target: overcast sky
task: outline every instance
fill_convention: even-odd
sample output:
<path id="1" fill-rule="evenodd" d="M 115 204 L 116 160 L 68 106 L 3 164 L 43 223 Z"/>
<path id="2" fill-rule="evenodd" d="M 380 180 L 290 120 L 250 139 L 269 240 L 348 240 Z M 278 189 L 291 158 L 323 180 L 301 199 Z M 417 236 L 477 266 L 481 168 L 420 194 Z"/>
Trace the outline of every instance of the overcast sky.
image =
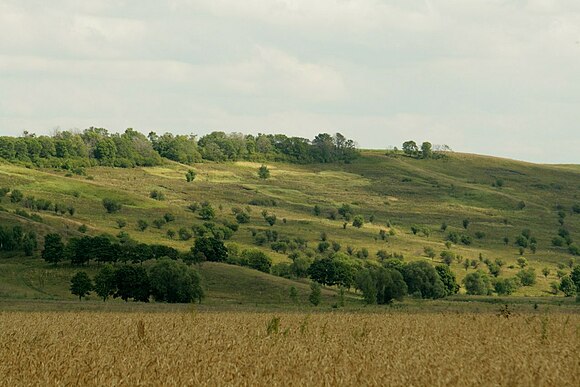
<path id="1" fill-rule="evenodd" d="M 0 134 L 19 135 L 24 130 L 45 134 L 58 127 L 65 129 L 96 126 L 119 132 L 130 126 L 145 133 L 150 131 L 203 134 L 213 130 L 249 132 L 279 132 L 311 138 L 318 132 L 341 132 L 365 148 L 384 148 L 411 139 L 449 145 L 455 150 L 550 163 L 580 163 L 580 0 L 390 0 L 212 0 L 58 1 L 0 0 Z"/>

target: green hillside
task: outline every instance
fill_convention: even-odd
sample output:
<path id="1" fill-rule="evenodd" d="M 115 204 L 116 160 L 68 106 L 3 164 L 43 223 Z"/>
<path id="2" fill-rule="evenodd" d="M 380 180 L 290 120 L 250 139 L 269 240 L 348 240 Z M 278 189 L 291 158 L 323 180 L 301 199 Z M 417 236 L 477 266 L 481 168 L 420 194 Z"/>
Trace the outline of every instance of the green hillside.
<path id="1" fill-rule="evenodd" d="M 261 164 L 251 162 L 199 163 L 192 166 L 166 161 L 162 166 L 127 168 L 96 167 L 86 168 L 86 175 L 71 174 L 62 169 L 44 169 L 4 162 L 0 163 L 0 186 L 22 191 L 23 195 L 46 199 L 75 209 L 74 215 L 44 211 L 34 212 L 10 201 L 10 194 L 1 199 L 0 223 L 4 226 L 20 224 L 26 229 L 34 229 L 41 237 L 50 232 L 57 232 L 67 237 L 80 236 L 79 227 L 86 224 L 89 235 L 119 234 L 118 219 L 126 222 L 125 232 L 139 242 L 163 244 L 188 252 L 194 239 L 185 241 L 167 236 L 167 231 L 204 224 L 197 213 L 187 209 L 191 203 L 208 201 L 216 210 L 216 221 L 236 222 L 231 208 L 239 208 L 250 213 L 250 222 L 241 225 L 226 245 L 236 244 L 239 249 L 258 248 L 267 253 L 275 263 L 290 262 L 289 255 L 273 251 L 268 243 L 258 246 L 253 234 L 272 229 L 282 237 L 305 239 L 310 248 L 316 249 L 324 232 L 329 242 L 339 242 L 341 252 L 368 250 L 368 260 L 376 260 L 378 250 L 404 255 L 404 261 L 423 260 L 439 262 L 449 232 L 471 238 L 471 244 L 453 243 L 449 249 L 463 258 L 450 263 L 459 280 L 476 268 L 462 266 L 466 259 L 478 262 L 478 268 L 487 271 L 483 259 L 503 261 L 500 277 L 513 277 L 520 269 L 516 260 L 521 257 L 519 247 L 513 244 L 525 228 L 537 242 L 535 253 L 528 247 L 522 252 L 529 266 L 536 269 L 536 285 L 520 287 L 514 295 L 550 296 L 550 283 L 559 280 L 557 274 L 568 273 L 570 260 L 574 258 L 566 244 L 556 248 L 551 242 L 559 233 L 561 219 L 572 240 L 580 241 L 580 216 L 571 209 L 580 203 L 580 167 L 573 165 L 540 165 L 484 156 L 450 153 L 441 159 L 417 159 L 381 151 L 363 151 L 362 156 L 349 164 L 313 164 L 303 165 L 269 162 L 270 178 L 258 179 L 257 171 Z M 4 253 L 0 261 L 0 298 L 22 298 L 73 299 L 68 292 L 68 281 L 76 269 L 64 264 L 55 269 L 40 259 L 40 245 L 33 258 L 24 258 L 18 253 Z M 208 300 L 234 302 L 253 302 L 256 298 L 265 302 L 287 302 L 284 295 L 290 286 L 296 286 L 306 295 L 308 284 L 265 274 L 231 265 L 204 263 L 201 269 L 208 285 Z M 366 221 L 361 228 L 353 227 L 352 220 L 345 222 L 336 210 L 344 204 L 349 204 L 353 215 L 363 215 Z M 124 205 L 119 213 L 108 214 L 101 202 L 106 197 L 120 201 Z M 175 220 L 156 229 L 152 222 L 167 213 L 174 215 Z M 42 219 L 42 223 L 17 214 L 16 210 L 37 213 Z M 275 226 L 268 226 L 262 215 L 263 210 L 276 215 Z M 198 174 L 193 182 L 186 182 L 185 174 L 191 168 Z M 144 232 L 136 228 L 139 219 L 146 220 L 150 225 Z M 165 200 L 155 200 L 149 196 L 154 189 L 164 194 Z M 432 248 L 436 255 L 433 259 L 426 256 L 424 248 Z M 546 278 L 541 272 L 546 266 L 550 271 Z M 449 226 L 445 232 L 440 229 L 443 222 Z M 469 219 L 467 230 L 463 226 L 463 219 Z M 385 230 L 385 239 L 380 237 L 380 230 Z M 322 212 L 315 214 L 316 205 Z"/>

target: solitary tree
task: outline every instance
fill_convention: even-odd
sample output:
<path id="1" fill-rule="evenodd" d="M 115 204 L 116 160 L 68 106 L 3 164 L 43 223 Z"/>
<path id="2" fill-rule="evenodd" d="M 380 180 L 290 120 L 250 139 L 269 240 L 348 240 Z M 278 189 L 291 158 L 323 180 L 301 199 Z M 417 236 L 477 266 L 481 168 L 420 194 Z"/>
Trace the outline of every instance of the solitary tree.
<path id="1" fill-rule="evenodd" d="M 310 286 L 311 288 L 311 292 L 309 296 L 309 300 L 312 305 L 316 306 L 320 304 L 321 298 L 321 287 L 318 283 L 314 282 L 312 282 Z"/>
<path id="2" fill-rule="evenodd" d="M 268 179 L 270 176 L 270 172 L 266 165 L 261 165 L 259 169 L 258 170 L 258 175 L 260 179 Z"/>
<path id="3" fill-rule="evenodd" d="M 88 295 L 93 288 L 93 284 L 91 280 L 86 272 L 78 272 L 71 278 L 71 284 L 70 289 L 71 293 L 78 296 L 80 301 L 84 297 Z"/>
<path id="4" fill-rule="evenodd" d="M 62 242 L 62 238 L 59 234 L 54 233 L 45 235 L 44 248 L 41 255 L 44 260 L 55 265 L 59 262 L 64 259 L 64 243 Z"/>
<path id="5" fill-rule="evenodd" d="M 559 287 L 559 291 L 560 290 L 564 293 L 566 297 L 569 297 L 575 295 L 577 291 L 576 287 L 571 277 L 569 276 L 564 276 L 561 280 Z"/>
<path id="6" fill-rule="evenodd" d="M 470 223 L 470 220 L 468 219 L 464 219 L 462 223 L 465 230 L 466 229 L 467 229 Z"/>
<path id="7" fill-rule="evenodd" d="M 195 179 L 196 175 L 196 172 L 191 169 L 189 169 L 185 175 L 186 179 L 187 182 L 191 182 Z"/>

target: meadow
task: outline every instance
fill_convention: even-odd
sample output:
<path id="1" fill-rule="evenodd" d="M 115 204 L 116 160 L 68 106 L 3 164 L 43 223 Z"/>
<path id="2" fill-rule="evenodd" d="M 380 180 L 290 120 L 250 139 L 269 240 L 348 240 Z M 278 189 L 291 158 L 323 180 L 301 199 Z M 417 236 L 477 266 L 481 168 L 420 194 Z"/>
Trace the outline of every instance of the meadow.
<path id="1" fill-rule="evenodd" d="M 0 314 L 0 384 L 5 385 L 234 385 L 441 385 L 576 386 L 580 379 L 580 314 L 558 311 L 552 313 L 503 311 L 478 313 L 436 312 L 420 312 L 404 313 L 392 311 L 309 313 L 305 312 L 199 311 L 192 306 L 156 312 L 83 311 L 73 312 L 4 312 Z"/>
<path id="2" fill-rule="evenodd" d="M 226 245 L 236 245 L 239 249 L 256 248 L 268 254 L 274 263 L 291 262 L 287 254 L 272 251 L 268 243 L 259 246 L 252 236 L 254 232 L 277 231 L 281 238 L 301 238 L 314 250 L 323 234 L 331 242 L 338 242 L 343 253 L 350 249 L 356 254 L 366 248 L 369 260 L 376 260 L 379 250 L 403 255 L 405 261 L 426 260 L 434 264 L 441 263 L 440 253 L 448 248 L 445 244 L 447 234 L 452 231 L 470 236 L 472 244 L 453 244 L 449 249 L 464 260 L 476 261 L 477 267 L 464 267 L 460 259 L 450 262 L 459 284 L 467 273 L 486 269 L 483 259 L 503 261 L 500 278 L 513 278 L 520 269 L 517 262 L 521 255 L 513 241 L 527 228 L 537 241 L 537 252 L 526 248 L 522 255 L 536 272 L 536 284 L 516 289 L 514 296 L 551 296 L 551 284 L 570 271 L 569 264 L 575 258 L 563 247 L 552 246 L 552 241 L 563 224 L 574 240 L 580 235 L 580 216 L 570 209 L 579 203 L 580 174 L 576 166 L 541 165 L 484 156 L 449 153 L 442 159 L 420 160 L 382 151 L 363 151 L 362 157 L 349 164 L 308 164 L 267 163 L 271 173 L 267 180 L 258 178 L 257 171 L 261 164 L 252 162 L 200 163 L 195 165 L 196 179 L 189 183 L 183 178 L 190 166 L 168 161 L 163 166 L 131 168 L 94 167 L 86 169 L 86 175 L 75 175 L 63 170 L 36 168 L 18 164 L 0 163 L 0 186 L 21 190 L 25 196 L 33 196 L 72 206 L 76 209 L 74 216 L 41 210 L 42 223 L 14 214 L 22 205 L 11 203 L 7 196 L 0 200 L 0 223 L 6 226 L 17 224 L 37 232 L 42 249 L 42 235 L 55 231 L 66 238 L 83 236 L 78 227 L 86 225 L 88 235 L 116 235 L 123 231 L 138 242 L 163 244 L 188 252 L 194 241 L 167 237 L 167 231 L 201 225 L 204 221 L 187 208 L 190 203 L 208 201 L 216 210 L 216 220 L 234 222 L 233 207 L 249 212 L 250 223 L 242 224 Z M 19 254 L 2 253 L 0 259 L 0 297 L 17 298 L 72 299 L 68 291 L 68 283 L 76 268 L 61 262 L 57 268 L 42 261 L 38 250 L 32 259 Z M 223 286 L 221 297 L 227 300 L 239 276 L 251 275 L 248 271 L 229 270 L 224 264 L 213 270 Z M 354 214 L 364 215 L 365 223 L 360 229 L 338 217 L 332 220 L 330 215 L 344 204 L 349 204 Z M 124 206 L 118 214 L 107 214 L 101 202 L 104 197 L 119 200 Z M 168 213 L 174 214 L 176 220 L 157 228 L 150 224 Z M 262 217 L 263 210 L 277 215 L 277 223 L 271 228 Z M 155 200 L 149 196 L 154 189 L 164 194 L 165 200 Z M 141 232 L 135 225 L 142 219 L 151 225 Z M 412 232 L 413 225 L 428 230 L 428 235 Z M 275 276 L 267 276 L 264 281 L 278 287 Z M 430 259 L 425 253 L 426 248 L 432 249 L 436 257 Z M 389 232 L 385 240 L 378 237 L 380 229 Z M 313 213 L 314 205 L 321 209 L 320 216 Z M 461 224 L 466 218 L 470 223 L 466 230 Z M 118 220 L 126 222 L 127 226 L 120 230 Z M 92 274 L 95 266 L 82 268 Z M 550 270 L 546 276 L 541 273 L 544 267 Z M 444 222 L 447 226 L 446 232 L 439 229 Z M 258 205 L 249 204 L 258 199 Z"/>

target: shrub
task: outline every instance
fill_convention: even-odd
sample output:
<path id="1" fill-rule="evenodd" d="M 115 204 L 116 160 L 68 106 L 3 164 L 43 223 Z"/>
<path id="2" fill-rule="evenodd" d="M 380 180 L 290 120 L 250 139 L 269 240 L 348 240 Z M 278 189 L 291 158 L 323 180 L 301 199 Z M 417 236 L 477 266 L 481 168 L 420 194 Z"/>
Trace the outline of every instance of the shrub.
<path id="1" fill-rule="evenodd" d="M 246 212 L 245 212 L 241 211 L 243 212 L 238 212 L 235 217 L 237 222 L 241 224 L 249 223 L 250 221 L 250 215 Z"/>
<path id="2" fill-rule="evenodd" d="M 203 202 L 200 209 L 199 210 L 199 216 L 204 220 L 210 220 L 214 218 L 215 216 L 215 211 L 211 204 L 208 202 Z"/>
<path id="3" fill-rule="evenodd" d="M 108 214 L 109 213 L 115 213 L 121 210 L 122 206 L 118 201 L 108 198 L 103 198 L 102 203 Z"/>
<path id="4" fill-rule="evenodd" d="M 148 228 L 149 225 L 147 221 L 140 219 L 137 222 L 137 228 L 138 230 L 143 232 L 144 231 Z"/>
<path id="5" fill-rule="evenodd" d="M 160 201 L 165 200 L 165 195 L 163 192 L 156 190 L 154 190 L 150 192 L 150 198 Z"/>

